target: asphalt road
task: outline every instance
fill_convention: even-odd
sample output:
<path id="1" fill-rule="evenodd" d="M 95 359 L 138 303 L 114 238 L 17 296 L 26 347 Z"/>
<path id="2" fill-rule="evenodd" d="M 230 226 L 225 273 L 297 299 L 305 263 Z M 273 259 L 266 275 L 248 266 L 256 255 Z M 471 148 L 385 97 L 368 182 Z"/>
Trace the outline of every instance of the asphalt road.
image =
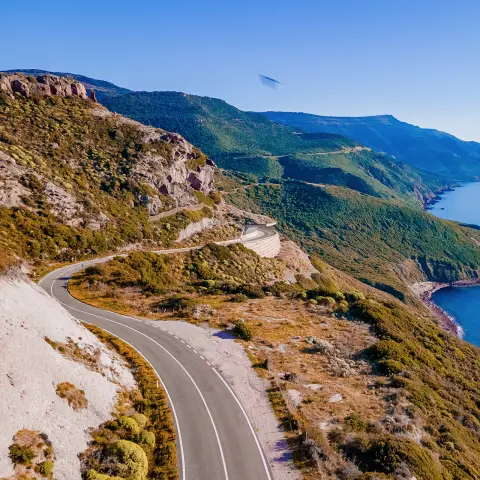
<path id="1" fill-rule="evenodd" d="M 156 325 L 87 305 L 73 298 L 67 290 L 68 278 L 86 266 L 107 261 L 111 256 L 64 267 L 49 273 L 38 284 L 57 300 L 77 319 L 99 326 L 132 345 L 151 363 L 167 393 L 176 423 L 180 480 L 273 480 L 264 454 L 246 413 L 232 390 L 216 369 L 197 352 L 182 340 L 162 328 L 161 321 Z M 172 253 L 187 249 L 173 249 L 157 253 Z M 234 243 L 240 240 L 221 242 Z M 271 231 L 263 233 L 268 237 Z"/>

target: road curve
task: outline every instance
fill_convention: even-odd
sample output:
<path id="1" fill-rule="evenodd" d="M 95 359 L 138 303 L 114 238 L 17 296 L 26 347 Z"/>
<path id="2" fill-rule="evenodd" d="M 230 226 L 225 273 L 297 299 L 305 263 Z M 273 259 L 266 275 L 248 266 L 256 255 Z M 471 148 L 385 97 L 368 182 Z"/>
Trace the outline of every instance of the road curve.
<path id="1" fill-rule="evenodd" d="M 127 342 L 135 348 L 151 363 L 167 393 L 176 424 L 180 480 L 273 480 L 267 461 L 253 428 L 243 407 L 227 383 L 215 368 L 197 352 L 182 340 L 162 328 L 161 321 L 156 325 L 84 304 L 71 296 L 67 290 L 68 281 L 73 274 L 90 265 L 108 261 L 112 256 L 67 266 L 49 273 L 38 284 L 56 299 L 77 319 L 99 326 Z M 164 254 L 190 250 L 182 248 L 158 251 Z M 248 245 L 248 241 L 236 240 L 221 243 L 241 243 Z M 265 227 L 259 235 L 272 236 Z M 258 240 L 259 236 L 255 235 L 251 240 Z"/>

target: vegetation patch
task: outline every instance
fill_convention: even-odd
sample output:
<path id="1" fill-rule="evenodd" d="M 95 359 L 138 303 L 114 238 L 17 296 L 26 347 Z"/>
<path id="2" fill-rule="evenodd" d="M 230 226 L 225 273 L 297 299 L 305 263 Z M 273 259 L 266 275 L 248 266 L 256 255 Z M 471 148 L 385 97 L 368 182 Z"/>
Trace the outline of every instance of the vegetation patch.
<path id="1" fill-rule="evenodd" d="M 72 384 L 68 382 L 61 382 L 56 387 L 56 392 L 59 397 L 65 399 L 68 403 L 74 410 L 78 410 L 83 409 L 88 407 L 88 401 L 85 395 L 84 391 L 77 388 Z"/>
<path id="2" fill-rule="evenodd" d="M 10 459 L 14 465 L 15 473 L 14 479 L 23 480 L 31 480 L 43 478 L 53 479 L 54 461 L 55 459 L 53 447 L 45 434 L 35 431 L 26 429 L 22 429 L 16 433 L 13 439 L 14 443 L 9 446 L 9 455 Z"/>
<path id="3" fill-rule="evenodd" d="M 93 371 L 101 373 L 103 369 L 100 358 L 101 354 L 100 349 L 90 350 L 85 349 L 72 339 L 67 337 L 67 342 L 57 342 L 52 340 L 48 337 L 45 337 L 45 340 L 53 349 L 66 358 L 81 363 L 89 369 Z"/>

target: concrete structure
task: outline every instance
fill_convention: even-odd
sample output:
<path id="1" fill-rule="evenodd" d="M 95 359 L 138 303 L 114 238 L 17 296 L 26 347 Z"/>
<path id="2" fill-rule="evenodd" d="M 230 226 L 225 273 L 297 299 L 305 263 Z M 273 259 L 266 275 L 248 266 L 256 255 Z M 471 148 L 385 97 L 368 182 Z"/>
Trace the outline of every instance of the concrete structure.
<path id="1" fill-rule="evenodd" d="M 246 225 L 239 241 L 241 243 L 248 248 L 254 251 L 263 258 L 274 258 L 279 254 L 281 246 L 278 232 L 272 228 L 268 228 L 273 224 L 265 225 L 254 224 L 250 225 Z"/>

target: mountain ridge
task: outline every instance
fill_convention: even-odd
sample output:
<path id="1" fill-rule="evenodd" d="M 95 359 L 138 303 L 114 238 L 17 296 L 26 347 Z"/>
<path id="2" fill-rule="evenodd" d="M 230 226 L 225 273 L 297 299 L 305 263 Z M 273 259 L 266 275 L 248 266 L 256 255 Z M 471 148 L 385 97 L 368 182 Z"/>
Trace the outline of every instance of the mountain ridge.
<path id="1" fill-rule="evenodd" d="M 268 111 L 263 113 L 266 117 L 275 122 L 313 132 L 321 131 L 342 134 L 354 139 L 378 151 L 384 152 L 420 169 L 432 172 L 458 181 L 475 180 L 480 177 L 480 143 L 473 141 L 464 141 L 449 133 L 434 129 L 424 128 L 404 122 L 389 114 L 359 117 L 346 117 L 324 116 L 300 112 L 284 112 Z"/>

